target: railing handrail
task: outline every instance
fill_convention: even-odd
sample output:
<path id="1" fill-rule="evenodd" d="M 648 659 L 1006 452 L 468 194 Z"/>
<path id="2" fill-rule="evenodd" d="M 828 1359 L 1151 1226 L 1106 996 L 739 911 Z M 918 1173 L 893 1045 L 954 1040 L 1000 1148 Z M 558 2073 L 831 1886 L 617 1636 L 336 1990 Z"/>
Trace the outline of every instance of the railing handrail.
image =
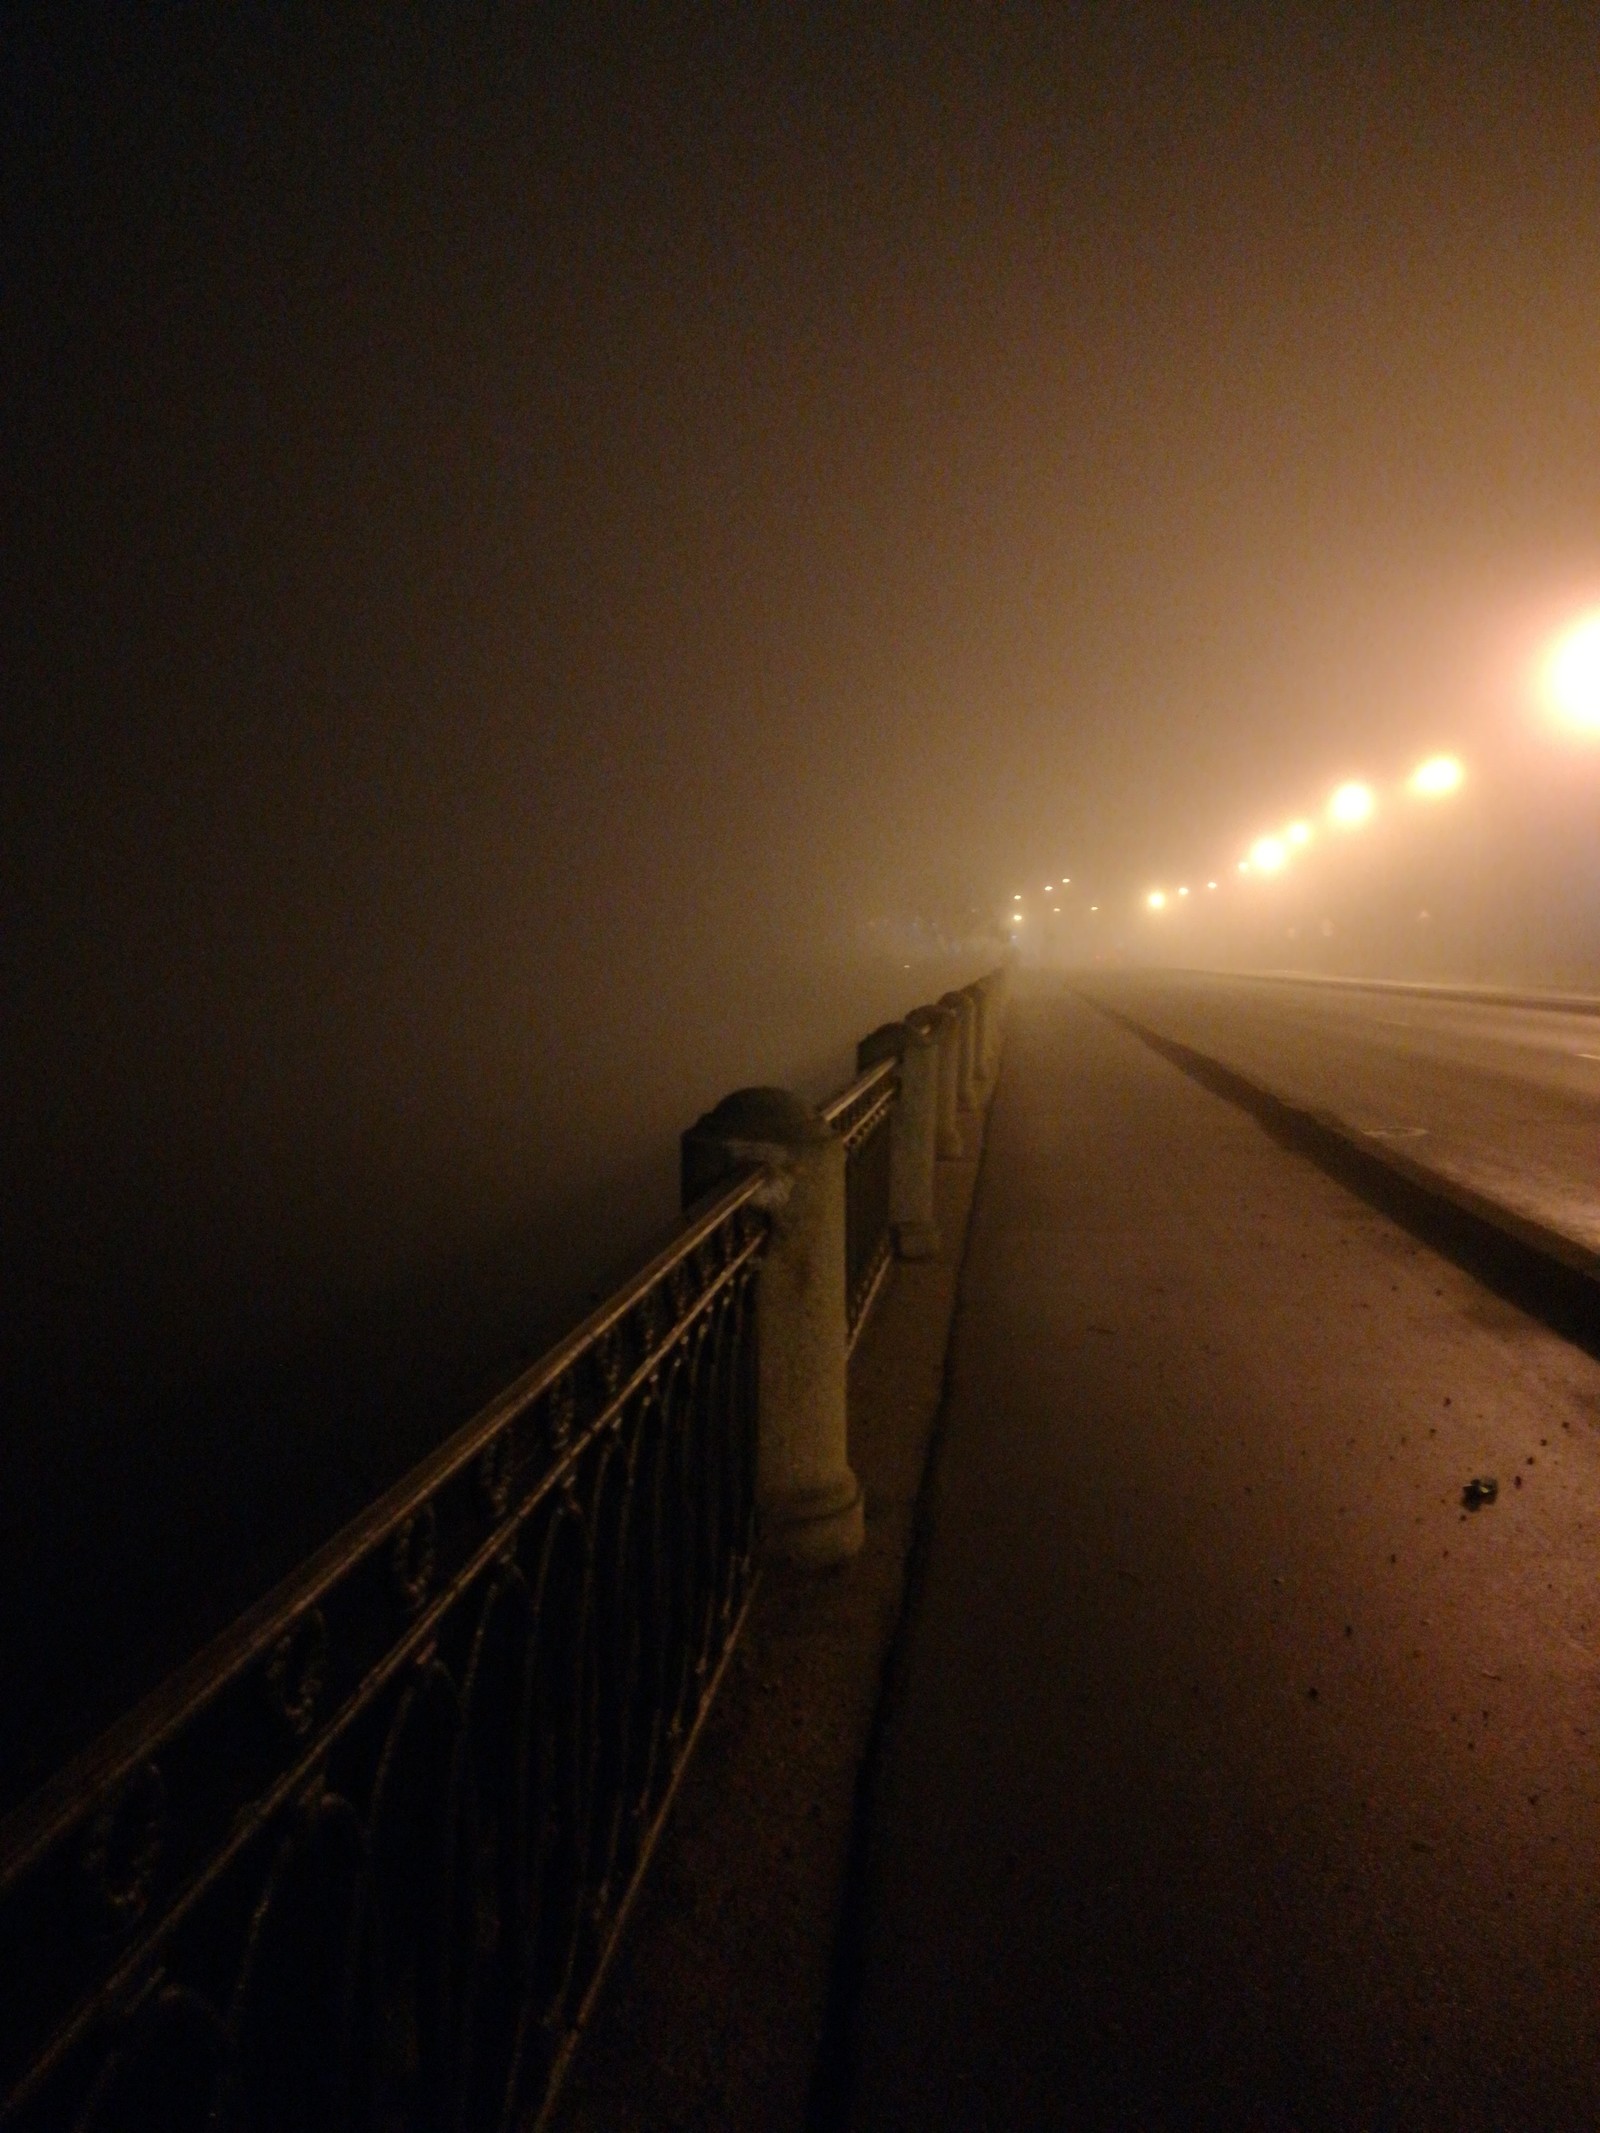
<path id="1" fill-rule="evenodd" d="M 834 1127 L 842 1116 L 882 1083 L 890 1081 L 898 1072 L 898 1061 L 892 1055 L 874 1064 L 820 1107 L 820 1114 L 825 1123 Z"/>
<path id="2" fill-rule="evenodd" d="M 719 1179 L 632 1272 L 503 1389 L 0 1821 L 0 1967 L 17 1982 L 0 2012 L 0 2119 L 39 2129 L 77 2118 L 83 2097 L 135 2100 L 176 2072 L 218 2095 L 300 2097 L 319 2124 L 370 2081 L 421 2107 L 434 2093 L 468 2123 L 536 2101 L 545 2115 L 749 1606 L 761 1548 L 785 1546 L 768 1460 L 800 1443 L 849 1496 L 822 1542 L 808 1502 L 800 1561 L 842 1562 L 862 1543 L 861 1497 L 847 1464 L 845 1368 L 896 1254 L 927 1256 L 908 1175 L 931 1187 L 934 1151 L 928 1058 L 883 1057 L 798 1122 L 793 1162 L 809 1184 L 774 1207 L 768 1171 L 736 1132 L 702 1173 Z M 784 1315 L 796 1265 L 843 1274 L 843 1314 Z M 791 1414 L 763 1358 L 804 1353 Z"/>
<path id="3" fill-rule="evenodd" d="M 668 1273 L 734 1212 L 757 1196 L 766 1176 L 760 1165 L 750 1165 L 727 1186 L 681 1216 L 658 1251 L 516 1379 L 188 1661 L 184 1663 L 0 1822 L 0 1895 L 17 1880 L 81 1813 L 85 1795 L 104 1793 L 269 1651 L 280 1637 L 355 1561 L 397 1532 L 443 1484 L 466 1467 L 505 1426 L 549 1389 Z"/>

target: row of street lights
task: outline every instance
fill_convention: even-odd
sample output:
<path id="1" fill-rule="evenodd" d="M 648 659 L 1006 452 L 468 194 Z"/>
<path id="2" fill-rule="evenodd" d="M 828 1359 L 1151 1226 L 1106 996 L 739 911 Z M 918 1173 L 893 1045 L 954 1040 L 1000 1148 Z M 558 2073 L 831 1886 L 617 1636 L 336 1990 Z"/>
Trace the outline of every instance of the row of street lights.
<path id="1" fill-rule="evenodd" d="M 1539 688 L 1548 714 L 1571 738 L 1600 742 L 1600 615 L 1597 611 L 1570 627 L 1545 654 Z M 1280 830 L 1258 836 L 1234 869 L 1239 877 L 1272 877 L 1284 872 L 1299 851 L 1312 844 L 1319 832 L 1311 819 L 1300 818 Z M 1333 790 L 1322 813 L 1325 826 L 1334 832 L 1350 833 L 1366 827 L 1379 812 L 1380 796 L 1373 786 L 1363 780 L 1348 780 Z M 1456 755 L 1440 753 L 1421 761 L 1403 783 L 1402 793 L 1417 801 L 1434 802 L 1454 796 L 1466 782 L 1466 767 Z M 1181 885 L 1174 893 L 1160 886 L 1146 891 L 1143 900 L 1146 911 L 1158 915 L 1190 898 L 1190 887 Z M 1218 881 L 1207 880 L 1206 892 L 1217 892 Z"/>
<path id="2" fill-rule="evenodd" d="M 1280 830 L 1257 837 L 1235 868 L 1239 876 L 1273 877 L 1283 872 L 1298 853 L 1314 843 L 1319 832 L 1311 819 L 1298 818 Z M 1380 802 L 1376 789 L 1365 781 L 1349 780 L 1336 787 L 1327 800 L 1322 816 L 1326 827 L 1337 834 L 1363 830 L 1378 814 Z M 1455 755 L 1437 754 L 1418 764 L 1404 783 L 1401 791 L 1418 800 L 1433 802 L 1455 795 L 1466 782 L 1466 767 Z M 1191 890 L 1185 885 L 1174 896 L 1161 887 L 1146 892 L 1145 907 L 1154 914 L 1166 910 L 1172 902 L 1188 898 Z M 1212 879 L 1206 883 L 1207 892 L 1215 892 L 1220 885 Z"/>
<path id="3" fill-rule="evenodd" d="M 1549 719 L 1571 739 L 1600 743 L 1600 613 L 1599 609 L 1570 626 L 1546 652 L 1538 674 L 1538 691 Z M 1322 810 L 1320 824 L 1311 817 L 1298 817 L 1280 829 L 1259 835 L 1233 869 L 1237 877 L 1269 879 L 1283 873 L 1299 854 L 1316 842 L 1323 828 L 1339 836 L 1360 831 L 1372 823 L 1387 802 L 1370 782 L 1350 778 L 1333 789 Z M 1418 763 L 1398 789 L 1399 798 L 1431 803 L 1454 797 L 1467 781 L 1466 767 L 1457 755 L 1439 752 Z M 1208 878 L 1197 894 L 1190 884 L 1151 887 L 1142 896 L 1143 908 L 1154 917 L 1219 893 L 1224 883 Z M 1060 897 L 1072 887 L 1072 877 L 1063 872 L 1057 881 L 1044 883 L 1046 918 L 1062 916 Z M 1014 893 L 1008 923 L 1015 940 L 1026 920 L 1023 892 Z M 1101 914 L 1099 902 L 1086 906 L 1090 917 Z"/>

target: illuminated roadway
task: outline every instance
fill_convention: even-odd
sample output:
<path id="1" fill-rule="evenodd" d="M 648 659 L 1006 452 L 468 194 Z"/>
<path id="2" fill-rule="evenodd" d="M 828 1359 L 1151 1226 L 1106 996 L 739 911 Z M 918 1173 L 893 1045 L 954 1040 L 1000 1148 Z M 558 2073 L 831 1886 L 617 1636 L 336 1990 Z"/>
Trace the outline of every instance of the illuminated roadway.
<path id="1" fill-rule="evenodd" d="M 872 1780 L 848 2055 L 853 2133 L 1074 2128 L 1074 2133 L 1347 2133 L 1378 2126 L 1455 2133 L 1593 2133 L 1600 2115 L 1600 1362 L 1257 1117 L 1054 977 L 1018 989 L 968 1238 L 922 1548 Z M 1374 1133 L 1424 1126 L 1444 1159 L 1480 1163 L 1492 1127 L 1501 1181 L 1538 1176 L 1537 1207 L 1581 1219 L 1596 1086 L 1581 1017 L 1546 1023 L 1487 1009 L 1139 979 L 1141 1002 L 1181 1042 L 1205 1041 Z M 1497 1500 L 1469 1511 L 1463 1489 L 1491 1476 Z"/>
<path id="2" fill-rule="evenodd" d="M 1600 1271 L 1600 1001 L 1588 1012 L 1410 989 L 1173 972 L 1131 974 L 1091 981 L 1088 991 L 1168 1040 L 1200 1052 L 1279 1099 L 1331 1122 L 1372 1151 L 1438 1181 L 1469 1205 L 1508 1216 L 1509 1224 L 1589 1271 Z"/>

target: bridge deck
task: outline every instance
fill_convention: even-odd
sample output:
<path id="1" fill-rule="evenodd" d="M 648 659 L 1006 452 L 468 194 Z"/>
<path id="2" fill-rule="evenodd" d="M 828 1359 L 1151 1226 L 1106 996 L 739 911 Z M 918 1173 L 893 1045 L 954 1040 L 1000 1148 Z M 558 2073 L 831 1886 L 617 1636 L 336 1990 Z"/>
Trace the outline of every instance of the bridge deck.
<path id="1" fill-rule="evenodd" d="M 925 1564 L 877 1779 L 852 2050 L 857 2127 L 1584 2128 L 1600 2123 L 1600 1715 L 1595 1696 L 1600 1636 L 1600 1368 L 1066 991 L 1043 988 L 1015 1003 L 968 1253 Z M 1499 1478 L 1498 1502 L 1468 1515 L 1462 1484 L 1484 1472 Z"/>

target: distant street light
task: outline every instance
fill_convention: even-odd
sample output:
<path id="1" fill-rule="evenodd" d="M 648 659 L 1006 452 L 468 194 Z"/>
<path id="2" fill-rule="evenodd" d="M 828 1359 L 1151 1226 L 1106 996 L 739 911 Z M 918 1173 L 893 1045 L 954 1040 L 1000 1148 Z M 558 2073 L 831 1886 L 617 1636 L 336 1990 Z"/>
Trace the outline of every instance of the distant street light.
<path id="1" fill-rule="evenodd" d="M 1552 707 L 1565 724 L 1587 738 L 1600 738 L 1600 613 L 1583 618 L 1559 640 L 1546 659 L 1543 684 Z"/>
<path id="2" fill-rule="evenodd" d="M 1186 886 L 1181 886 L 1178 891 L 1179 898 L 1187 898 L 1190 894 L 1190 889 Z"/>
<path id="3" fill-rule="evenodd" d="M 1369 786 L 1352 780 L 1338 787 L 1331 797 L 1327 809 L 1329 820 L 1340 828 L 1349 829 L 1363 826 L 1371 817 L 1375 809 L 1375 798 Z"/>
<path id="4" fill-rule="evenodd" d="M 1298 847 L 1304 847 L 1312 841 L 1313 831 L 1310 823 L 1302 819 L 1291 824 L 1285 832 L 1286 839 L 1291 844 Z"/>
<path id="5" fill-rule="evenodd" d="M 1445 797 L 1457 791 L 1465 780 L 1465 770 L 1459 760 L 1446 754 L 1430 758 L 1418 766 L 1408 781 L 1409 790 L 1418 797 L 1429 798 Z"/>
<path id="6" fill-rule="evenodd" d="M 1250 852 L 1249 859 L 1251 867 L 1256 871 L 1266 874 L 1272 874 L 1282 870 L 1289 860 L 1289 849 L 1284 839 L 1269 835 L 1257 839 Z"/>
<path id="7" fill-rule="evenodd" d="M 1159 912 L 1166 907 L 1167 899 L 1165 893 L 1159 890 L 1153 890 L 1146 896 L 1146 904 L 1150 910 Z"/>

